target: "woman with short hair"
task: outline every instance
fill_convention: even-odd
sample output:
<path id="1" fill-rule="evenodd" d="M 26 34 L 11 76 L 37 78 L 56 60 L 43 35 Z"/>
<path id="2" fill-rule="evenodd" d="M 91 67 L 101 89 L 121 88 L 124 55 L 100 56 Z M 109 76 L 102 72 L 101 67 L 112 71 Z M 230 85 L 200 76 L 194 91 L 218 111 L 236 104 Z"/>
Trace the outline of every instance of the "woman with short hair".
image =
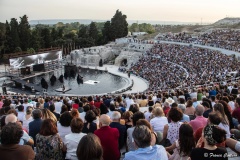
<path id="1" fill-rule="evenodd" d="M 76 152 L 78 144 L 82 137 L 86 135 L 85 133 L 82 133 L 83 125 L 83 121 L 79 118 L 75 118 L 73 119 L 72 120 L 70 125 L 71 127 L 71 133 L 67 134 L 65 137 L 65 141 L 64 143 L 67 149 L 66 158 L 66 159 L 77 160 L 77 157 Z"/>

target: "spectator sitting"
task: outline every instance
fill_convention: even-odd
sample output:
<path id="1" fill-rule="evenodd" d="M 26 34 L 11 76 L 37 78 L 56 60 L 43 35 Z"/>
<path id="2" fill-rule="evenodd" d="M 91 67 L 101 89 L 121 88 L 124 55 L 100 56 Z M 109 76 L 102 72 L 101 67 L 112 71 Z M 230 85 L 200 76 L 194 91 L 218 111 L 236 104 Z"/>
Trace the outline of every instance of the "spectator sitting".
<path id="1" fill-rule="evenodd" d="M 5 125 L 2 130 L 1 133 L 1 138 L 0 151 L 1 159 L 6 160 L 6 159 L 10 160 L 14 160 L 18 159 L 23 160 L 34 160 L 35 156 L 35 154 L 31 147 L 27 145 L 18 145 L 22 136 L 23 136 L 23 131 L 20 125 L 16 123 L 10 123 L 6 125 Z"/>
<path id="2" fill-rule="evenodd" d="M 144 113 L 145 117 L 145 119 L 149 122 L 150 122 L 150 118 L 152 114 L 153 109 L 154 108 L 150 106 L 149 108 L 148 106 L 148 111 Z"/>
<path id="3" fill-rule="evenodd" d="M 62 160 L 63 158 L 62 151 L 66 150 L 65 149 L 62 140 L 59 136 L 57 127 L 55 123 L 52 119 L 47 119 L 43 120 L 41 128 L 39 132 L 36 136 L 36 160 L 51 159 L 55 159 Z"/>
<path id="4" fill-rule="evenodd" d="M 112 121 L 110 125 L 111 128 L 117 128 L 120 134 L 119 139 L 119 149 L 121 149 L 124 145 L 126 140 L 125 137 L 126 131 L 126 127 L 125 125 L 121 125 L 120 123 L 121 115 L 118 111 L 114 111 L 112 115 Z"/>
<path id="5" fill-rule="evenodd" d="M 95 130 L 97 130 L 97 124 L 92 121 L 96 120 L 96 114 L 91 110 L 87 111 L 87 112 L 85 116 L 85 120 L 82 132 L 85 133 L 94 133 Z"/>
<path id="6" fill-rule="evenodd" d="M 60 114 L 56 112 L 55 111 L 55 105 L 53 104 L 52 103 L 49 107 L 49 109 L 55 116 L 57 120 L 58 122 L 60 118 Z"/>
<path id="7" fill-rule="evenodd" d="M 34 143 L 33 139 L 29 136 L 27 132 L 23 130 L 23 134 L 20 140 L 19 145 L 23 145 L 27 144 L 29 145 L 33 145 Z M 22 127 L 21 122 L 20 124 L 18 120 L 17 122 L 17 117 L 13 114 L 8 114 L 5 118 L 5 124 L 7 125 L 9 123 L 16 123 L 20 126 Z"/>
<path id="8" fill-rule="evenodd" d="M 182 124 L 183 123 L 179 121 L 182 119 L 183 115 L 182 111 L 178 108 L 171 108 L 170 112 L 169 110 L 169 115 L 168 115 L 169 117 L 168 118 L 172 121 L 168 124 L 164 125 L 163 135 L 163 139 L 168 139 L 172 145 L 179 137 L 179 129 Z"/>
<path id="9" fill-rule="evenodd" d="M 71 127 L 71 133 L 70 133 L 65 136 L 65 140 L 64 143 L 67 149 L 66 158 L 67 159 L 72 159 L 70 160 L 77 159 L 76 151 L 80 140 L 82 139 L 82 137 L 86 135 L 85 133 L 81 133 L 83 126 L 83 121 L 79 118 L 73 118 L 70 125 Z"/>
<path id="10" fill-rule="evenodd" d="M 38 133 L 39 133 L 42 123 L 42 118 L 41 120 L 42 116 L 42 113 L 40 109 L 36 109 L 32 112 L 33 120 L 33 121 L 29 123 L 29 137 L 30 135 L 33 139 L 35 143 L 36 141 L 36 139 L 35 138 Z"/>
<path id="11" fill-rule="evenodd" d="M 95 135 L 90 133 L 82 137 L 78 145 L 76 153 L 79 160 L 102 160 L 103 158 L 103 148 L 101 144 L 100 139 Z"/>
<path id="12" fill-rule="evenodd" d="M 179 103 L 178 108 L 180 108 L 183 114 L 183 117 L 181 121 L 179 122 L 190 122 L 190 119 L 188 115 L 184 114 L 185 112 L 186 106 L 184 104 L 180 104 Z"/>
<path id="13" fill-rule="evenodd" d="M 102 116 L 101 114 L 99 121 L 99 125 L 101 128 L 95 131 L 94 134 L 98 136 L 101 142 L 101 144 L 103 148 L 103 159 L 109 160 L 113 160 L 121 158 L 120 157 L 120 153 L 118 147 L 119 132 L 116 128 L 112 128 L 109 126 L 111 121 L 110 117 L 108 115 L 104 114 Z"/>
<path id="14" fill-rule="evenodd" d="M 193 134 L 193 130 L 191 126 L 189 124 L 185 123 L 181 125 L 179 129 L 179 139 L 174 142 L 170 147 L 166 147 L 167 152 L 168 151 L 170 151 L 174 150 L 173 154 L 169 157 L 169 160 L 180 160 L 178 159 L 184 160 L 188 160 L 191 152 L 194 147 L 195 149 L 195 144 Z"/>
<path id="15" fill-rule="evenodd" d="M 58 132 L 62 140 L 64 141 L 65 135 L 66 135 L 71 132 L 71 126 L 70 128 L 71 120 L 73 119 L 70 113 L 70 112 L 67 111 L 63 113 L 60 118 L 59 122 L 57 124 Z"/>
<path id="16" fill-rule="evenodd" d="M 152 127 L 155 132 L 159 132 L 163 133 L 163 130 L 165 125 L 168 124 L 168 120 L 167 119 L 164 115 L 163 110 L 161 107 L 158 107 L 153 110 L 153 115 L 155 117 L 150 120 L 150 123 Z"/>
<path id="17" fill-rule="evenodd" d="M 196 117 L 195 119 L 190 121 L 189 123 L 192 127 L 194 132 L 199 128 L 206 126 L 207 122 L 207 118 L 203 117 L 204 108 L 203 106 L 199 104 L 196 108 L 196 109 L 195 113 Z"/>
<path id="18" fill-rule="evenodd" d="M 133 138 L 132 139 L 132 134 L 138 120 L 141 119 L 145 119 L 144 114 L 142 112 L 138 111 L 139 112 L 134 113 L 132 117 L 132 122 L 133 126 L 132 127 L 127 129 L 127 143 L 126 150 L 129 151 L 133 151 L 137 149 L 132 140 Z"/>
<path id="19" fill-rule="evenodd" d="M 125 160 L 130 160 L 137 159 L 141 160 L 142 159 L 164 159 L 162 160 L 168 159 L 166 151 L 161 145 L 150 146 L 151 142 L 151 133 L 150 129 L 147 126 L 143 125 L 139 125 L 141 126 L 136 126 L 132 134 L 134 141 L 135 145 L 139 148 L 135 151 L 131 151 L 125 154 Z"/>
<path id="20" fill-rule="evenodd" d="M 209 103 L 207 101 L 203 101 L 202 104 L 202 105 L 205 109 L 204 114 L 203 112 L 203 117 L 208 118 L 209 113 L 213 111 L 212 110 L 210 107 Z"/>
<path id="21" fill-rule="evenodd" d="M 202 139 L 204 143 L 204 148 L 196 148 L 192 150 L 191 155 L 191 159 L 196 160 L 202 160 L 206 159 L 206 155 L 210 156 L 211 154 L 218 155 L 222 157 L 222 159 L 228 159 L 228 157 L 223 156 L 227 154 L 227 152 L 226 148 L 219 148 L 215 145 L 218 143 L 221 143 L 226 140 L 226 132 L 222 129 L 217 126 L 212 125 L 208 125 L 203 129 Z"/>

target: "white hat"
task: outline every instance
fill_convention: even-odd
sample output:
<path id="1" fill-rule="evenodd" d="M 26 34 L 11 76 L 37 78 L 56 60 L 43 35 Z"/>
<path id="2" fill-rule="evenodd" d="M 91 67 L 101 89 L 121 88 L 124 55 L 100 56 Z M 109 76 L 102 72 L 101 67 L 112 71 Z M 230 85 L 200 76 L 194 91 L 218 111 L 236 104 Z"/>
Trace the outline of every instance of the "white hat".
<path id="1" fill-rule="evenodd" d="M 166 103 L 167 101 L 170 105 L 175 102 L 170 96 L 169 98 L 165 100 Z"/>

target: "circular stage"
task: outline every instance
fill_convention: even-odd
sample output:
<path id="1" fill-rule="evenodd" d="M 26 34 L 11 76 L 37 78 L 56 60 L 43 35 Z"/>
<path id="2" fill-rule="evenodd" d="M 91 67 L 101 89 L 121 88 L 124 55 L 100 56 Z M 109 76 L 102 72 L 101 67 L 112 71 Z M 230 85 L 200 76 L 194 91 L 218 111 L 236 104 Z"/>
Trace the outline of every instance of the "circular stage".
<path id="1" fill-rule="evenodd" d="M 37 85 L 41 87 L 41 79 L 44 78 L 48 84 L 47 94 L 52 95 L 62 94 L 77 95 L 86 95 L 101 94 L 112 93 L 116 91 L 125 88 L 128 84 L 129 86 L 129 80 L 126 78 L 109 73 L 106 71 L 92 69 L 86 68 L 81 68 L 79 72 L 79 74 L 78 72 L 75 77 L 71 77 L 63 78 L 65 82 L 61 83 L 58 78 L 62 75 L 64 76 L 64 70 L 62 69 L 47 73 L 37 76 L 31 78 L 25 79 L 25 81 L 29 80 L 31 84 L 32 83 Z M 56 76 L 57 80 L 53 86 L 51 86 L 50 79 L 53 74 Z M 77 80 L 77 78 L 78 74 L 81 78 L 83 76 L 82 81 Z M 21 93 L 24 91 L 14 89 L 11 89 L 17 92 Z M 62 86 L 64 85 L 65 87 L 65 91 L 63 92 Z"/>

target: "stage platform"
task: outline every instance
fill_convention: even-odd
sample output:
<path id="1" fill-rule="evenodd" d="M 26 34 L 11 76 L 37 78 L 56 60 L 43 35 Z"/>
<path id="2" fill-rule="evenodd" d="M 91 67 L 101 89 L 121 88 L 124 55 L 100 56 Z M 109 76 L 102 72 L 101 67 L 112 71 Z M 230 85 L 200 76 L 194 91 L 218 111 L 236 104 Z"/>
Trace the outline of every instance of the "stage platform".
<path id="1" fill-rule="evenodd" d="M 20 87 L 24 86 L 26 88 L 24 89 L 32 90 L 33 87 L 35 91 L 36 92 L 42 92 L 43 90 L 43 88 L 42 87 L 32 83 L 27 83 L 26 81 L 19 79 L 14 79 L 11 81 L 14 81 L 16 86 Z"/>
<path id="2" fill-rule="evenodd" d="M 63 92 L 63 89 L 61 88 L 59 88 L 54 90 L 57 92 Z M 64 93 L 70 90 L 72 89 L 68 87 L 65 87 Z"/>

